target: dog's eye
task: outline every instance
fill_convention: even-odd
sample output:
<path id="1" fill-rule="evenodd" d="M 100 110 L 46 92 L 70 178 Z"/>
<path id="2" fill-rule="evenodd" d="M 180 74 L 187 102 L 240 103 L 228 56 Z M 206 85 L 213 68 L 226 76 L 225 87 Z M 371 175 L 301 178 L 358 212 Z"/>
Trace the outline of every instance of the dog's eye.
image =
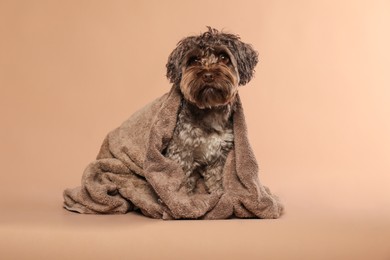
<path id="1" fill-rule="evenodd" d="M 225 53 L 220 53 L 218 57 L 219 62 L 224 63 L 222 64 L 227 64 L 231 61 L 230 60 L 229 56 Z"/>
<path id="2" fill-rule="evenodd" d="M 200 64 L 200 60 L 197 56 L 193 56 L 189 58 L 187 62 L 187 66 L 191 66 L 198 65 Z"/>

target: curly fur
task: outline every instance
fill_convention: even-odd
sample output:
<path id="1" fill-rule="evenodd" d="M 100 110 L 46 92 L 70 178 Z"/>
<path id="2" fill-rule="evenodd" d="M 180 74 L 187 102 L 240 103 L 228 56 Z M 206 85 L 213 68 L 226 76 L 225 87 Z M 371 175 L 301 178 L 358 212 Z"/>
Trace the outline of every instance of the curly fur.
<path id="1" fill-rule="evenodd" d="M 171 83 L 178 85 L 180 83 L 182 76 L 181 68 L 183 64 L 181 63 L 187 53 L 196 47 L 203 50 L 220 45 L 227 47 L 233 55 L 237 63 L 237 67 L 239 75 L 239 85 L 244 85 L 250 81 L 253 76 L 255 67 L 258 61 L 258 53 L 253 49 L 251 45 L 240 41 L 240 37 L 237 35 L 220 32 L 214 28 L 208 27 L 208 30 L 199 36 L 192 36 L 182 39 L 174 50 L 170 55 L 166 66 L 167 68 L 167 77 Z"/>
<path id="2" fill-rule="evenodd" d="M 209 192 L 218 191 L 222 191 L 222 172 L 228 151 L 233 147 L 233 133 L 231 117 L 231 106 L 224 106 L 210 113 L 210 110 L 200 110 L 184 100 L 179 115 L 173 138 L 167 148 L 165 156 L 174 160 L 180 164 L 185 174 L 185 181 L 182 185 L 185 190 L 190 193 L 193 192 L 197 185 L 197 181 L 203 177 L 206 188 Z"/>
<path id="3" fill-rule="evenodd" d="M 208 31 L 198 36 L 190 36 L 180 41 L 175 49 L 169 56 L 167 67 L 167 76 L 173 84 L 180 88 L 183 99 L 176 126 L 173 136 L 165 152 L 165 156 L 179 163 L 185 174 L 182 186 L 188 193 L 192 193 L 196 188 L 202 188 L 202 183 L 208 192 L 222 192 L 222 174 L 227 154 L 233 148 L 234 138 L 232 118 L 238 86 L 246 84 L 253 76 L 255 66 L 258 60 L 257 52 L 248 44 L 241 42 L 238 36 L 231 34 L 221 33 L 215 29 L 208 27 Z M 197 182 L 202 178 L 204 182 Z"/>

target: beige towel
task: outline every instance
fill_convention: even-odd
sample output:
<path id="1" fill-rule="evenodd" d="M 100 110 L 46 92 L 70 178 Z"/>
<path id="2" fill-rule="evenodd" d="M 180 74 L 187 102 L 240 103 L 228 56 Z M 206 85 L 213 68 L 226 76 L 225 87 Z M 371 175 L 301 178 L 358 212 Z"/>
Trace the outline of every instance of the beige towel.
<path id="1" fill-rule="evenodd" d="M 237 108 L 233 115 L 234 133 L 234 147 L 228 154 L 223 174 L 223 193 L 209 193 L 204 189 L 196 189 L 196 193 L 189 195 L 179 189 L 184 177 L 184 173 L 178 164 L 163 156 L 162 152 L 167 146 L 173 134 L 182 97 L 177 87 L 173 86 L 171 91 L 135 113 L 119 127 L 108 134 L 103 143 L 96 160 L 89 164 L 84 172 L 80 187 L 64 190 L 64 208 L 81 213 L 100 214 L 117 214 L 135 210 L 139 210 L 145 215 L 153 218 L 174 219 L 223 219 L 232 217 L 247 218 L 278 218 L 284 209 L 277 197 L 271 194 L 268 188 L 260 184 L 258 177 L 258 166 L 247 137 L 247 130 L 241 103 L 238 97 Z"/>

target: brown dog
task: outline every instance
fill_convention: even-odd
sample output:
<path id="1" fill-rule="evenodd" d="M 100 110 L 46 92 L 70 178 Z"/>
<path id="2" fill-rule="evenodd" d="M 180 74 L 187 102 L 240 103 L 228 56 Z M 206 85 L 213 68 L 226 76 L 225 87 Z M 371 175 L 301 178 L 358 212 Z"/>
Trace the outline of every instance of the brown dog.
<path id="1" fill-rule="evenodd" d="M 209 192 L 222 191 L 222 174 L 227 154 L 234 144 L 234 135 L 232 127 L 232 113 L 234 113 L 236 96 L 239 85 L 244 85 L 252 78 L 255 66 L 258 60 L 258 54 L 251 46 L 240 41 L 239 36 L 220 32 L 215 29 L 208 27 L 208 31 L 198 36 L 187 37 L 179 42 L 176 48 L 169 57 L 167 68 L 167 76 L 171 82 L 179 86 L 183 97 L 182 103 L 173 137 L 165 152 L 165 156 L 174 160 L 180 164 L 186 174 L 186 180 L 182 186 L 189 194 L 196 189 L 198 179 L 203 177 L 206 188 Z"/>

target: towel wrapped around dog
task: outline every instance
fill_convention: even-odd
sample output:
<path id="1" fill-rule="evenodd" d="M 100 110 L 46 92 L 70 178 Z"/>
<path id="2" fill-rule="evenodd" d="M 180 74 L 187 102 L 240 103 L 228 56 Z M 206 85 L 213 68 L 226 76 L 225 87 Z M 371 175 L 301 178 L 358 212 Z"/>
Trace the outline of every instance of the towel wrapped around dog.
<path id="1" fill-rule="evenodd" d="M 66 189 L 64 193 L 64 208 L 81 213 L 98 214 L 117 214 L 137 210 L 149 217 L 161 219 L 224 219 L 232 217 L 245 218 L 277 218 L 281 215 L 283 208 L 277 197 L 272 194 L 269 189 L 261 184 L 258 177 L 258 166 L 252 150 L 248 141 L 246 124 L 240 100 L 237 96 L 237 105 L 233 115 L 234 147 L 228 154 L 223 171 L 223 192 L 207 193 L 201 178 L 198 183 L 198 187 L 192 195 L 184 192 L 180 187 L 184 179 L 184 172 L 177 163 L 164 156 L 164 150 L 169 143 L 174 131 L 182 97 L 179 88 L 174 85 L 170 92 L 159 98 L 134 114 L 119 127 L 108 134 L 103 143 L 95 161 L 89 164 L 85 170 L 82 178 L 81 187 Z"/>

